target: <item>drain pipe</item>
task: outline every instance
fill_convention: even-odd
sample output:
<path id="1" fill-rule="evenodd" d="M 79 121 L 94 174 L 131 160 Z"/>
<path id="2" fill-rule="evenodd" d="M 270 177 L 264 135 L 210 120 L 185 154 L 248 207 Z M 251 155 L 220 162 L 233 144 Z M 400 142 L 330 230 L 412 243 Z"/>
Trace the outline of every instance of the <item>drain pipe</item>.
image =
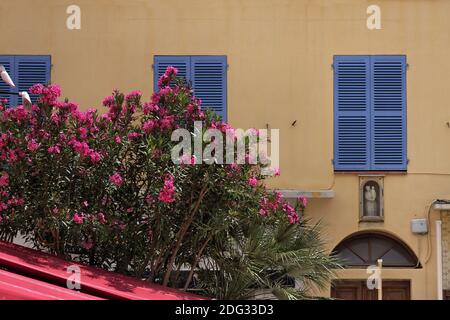
<path id="1" fill-rule="evenodd" d="M 437 299 L 439 300 L 443 300 L 443 288 L 442 267 L 442 221 L 438 220 L 437 222 L 436 220 L 436 251 L 437 259 L 436 257 L 437 263 Z"/>

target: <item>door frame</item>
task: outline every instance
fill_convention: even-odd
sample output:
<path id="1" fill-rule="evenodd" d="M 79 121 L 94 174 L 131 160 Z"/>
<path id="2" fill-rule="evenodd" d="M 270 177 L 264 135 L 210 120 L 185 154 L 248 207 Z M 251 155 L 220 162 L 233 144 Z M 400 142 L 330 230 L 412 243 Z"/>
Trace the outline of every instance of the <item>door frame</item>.
<path id="1" fill-rule="evenodd" d="M 336 279 L 331 281 L 331 285 L 330 296 L 332 297 L 336 296 L 336 286 L 345 287 L 357 287 L 357 300 L 368 300 L 371 290 L 369 290 L 365 284 L 368 279 Z M 392 288 L 399 287 L 403 287 L 407 286 L 406 293 L 406 300 L 411 300 L 411 279 L 383 279 L 382 284 L 383 288 L 388 287 Z M 383 289 L 383 297 L 385 293 Z"/>

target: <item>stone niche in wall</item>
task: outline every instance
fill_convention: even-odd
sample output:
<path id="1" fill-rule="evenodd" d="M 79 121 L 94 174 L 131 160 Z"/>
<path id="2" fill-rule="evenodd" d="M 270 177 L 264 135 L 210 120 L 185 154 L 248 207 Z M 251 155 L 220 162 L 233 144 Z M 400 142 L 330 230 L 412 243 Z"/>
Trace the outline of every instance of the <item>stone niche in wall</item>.
<path id="1" fill-rule="evenodd" d="M 384 219 L 384 176 L 376 176 L 370 175 L 368 176 L 359 176 L 360 183 L 359 184 L 360 211 L 359 216 L 360 222 L 382 222 Z"/>

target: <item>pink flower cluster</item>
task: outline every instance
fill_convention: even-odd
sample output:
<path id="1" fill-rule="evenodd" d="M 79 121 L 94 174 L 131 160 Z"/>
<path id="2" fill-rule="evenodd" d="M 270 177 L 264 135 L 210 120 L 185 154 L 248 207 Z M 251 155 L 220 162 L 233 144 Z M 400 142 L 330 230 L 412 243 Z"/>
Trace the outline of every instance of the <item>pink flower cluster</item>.
<path id="1" fill-rule="evenodd" d="M 299 216 L 294 207 L 288 203 L 284 203 L 282 207 L 282 209 L 285 213 L 291 225 L 292 224 L 298 223 L 299 219 Z"/>
<path id="2" fill-rule="evenodd" d="M 60 110 L 64 112 L 72 113 L 78 110 L 78 105 L 72 102 L 62 102 L 58 101 L 56 104 L 56 107 Z"/>
<path id="3" fill-rule="evenodd" d="M 81 213 L 76 212 L 73 217 L 73 222 L 76 224 L 80 225 L 84 223 L 84 215 L 85 214 Z"/>
<path id="4" fill-rule="evenodd" d="M 9 219 L 9 218 L 8 214 L 7 216 L 5 211 L 12 207 L 16 206 L 22 206 L 25 204 L 25 200 L 23 198 L 19 197 L 11 196 L 9 192 L 1 189 L 8 186 L 9 184 L 9 176 L 6 174 L 2 174 L 4 175 L 0 177 L 0 223 L 1 221 Z"/>
<path id="5" fill-rule="evenodd" d="M 26 155 L 19 145 L 20 140 L 16 137 L 9 131 L 0 134 L 0 159 L 9 163 L 14 163 L 19 160 L 24 158 Z"/>
<path id="6" fill-rule="evenodd" d="M 140 103 L 140 100 L 142 95 L 141 91 L 140 91 L 136 90 L 138 91 L 133 91 L 126 95 L 125 98 L 126 104 L 123 108 L 122 113 L 130 113 L 132 114 L 136 112 L 137 107 Z"/>
<path id="7" fill-rule="evenodd" d="M 109 96 L 104 99 L 102 104 L 109 109 L 108 112 L 102 115 L 101 119 L 108 122 L 115 122 L 116 129 L 125 123 L 127 118 L 133 117 L 133 115 L 137 110 L 137 108 L 140 104 L 142 93 L 139 91 L 133 91 L 129 93 L 124 97 L 118 90 L 114 90 L 112 96 Z M 124 99 L 126 103 L 123 104 Z"/>
<path id="8" fill-rule="evenodd" d="M 130 92 L 126 95 L 125 100 L 130 103 L 132 103 L 136 102 L 136 100 L 140 99 L 142 95 L 142 92 L 138 90 Z"/>
<path id="9" fill-rule="evenodd" d="M 274 194 L 270 196 L 267 195 L 263 197 L 260 201 L 260 209 L 259 211 L 260 215 L 265 217 L 270 215 L 271 213 L 275 213 L 279 208 L 282 204 L 283 200 L 283 195 L 279 192 L 274 192 Z"/>
<path id="10" fill-rule="evenodd" d="M 280 210 L 285 214 L 290 224 L 295 224 L 299 222 L 301 214 L 307 203 L 307 199 L 303 197 L 299 197 L 298 201 L 299 203 L 299 210 L 295 210 L 297 209 L 289 203 L 283 200 L 283 195 L 279 192 L 274 192 L 274 194 L 270 196 L 265 196 L 261 199 L 259 212 L 261 216 L 266 217 Z"/>
<path id="11" fill-rule="evenodd" d="M 142 134 L 138 132 L 132 132 L 127 135 L 127 136 L 129 140 L 133 140 L 137 139 L 142 136 Z"/>
<path id="12" fill-rule="evenodd" d="M 4 122 L 8 120 L 8 119 L 13 121 L 19 124 L 25 121 L 29 116 L 29 111 L 27 110 L 22 106 L 19 106 L 15 108 L 6 109 L 8 110 L 3 111 L 3 116 L 1 120 Z"/>
<path id="13" fill-rule="evenodd" d="M 197 163 L 197 159 L 195 155 L 184 154 L 180 159 L 180 164 L 183 165 L 195 165 Z"/>
<path id="14" fill-rule="evenodd" d="M 92 249 L 93 245 L 94 245 L 92 240 L 91 239 L 87 239 L 82 242 L 82 246 L 85 250 L 89 250 L 88 251 Z"/>
<path id="15" fill-rule="evenodd" d="M 248 179 L 248 184 L 253 187 L 256 187 L 258 183 L 258 181 L 256 177 L 253 176 Z"/>
<path id="16" fill-rule="evenodd" d="M 110 176 L 109 181 L 111 183 L 119 187 L 122 186 L 122 185 L 124 181 L 122 177 L 119 173 L 117 173 L 117 172 Z"/>
<path id="17" fill-rule="evenodd" d="M 58 97 L 60 97 L 61 93 L 61 89 L 59 85 L 53 84 L 51 84 L 47 86 L 45 86 L 41 84 L 36 84 L 31 87 L 29 91 L 31 94 L 35 94 L 40 95 L 39 99 L 41 103 L 51 105 L 56 105 Z"/>
<path id="18" fill-rule="evenodd" d="M 106 218 L 105 217 L 104 213 L 101 212 L 97 214 L 97 220 L 102 224 L 106 224 L 107 222 Z"/>
<path id="19" fill-rule="evenodd" d="M 31 139 L 28 143 L 27 146 L 28 150 L 32 152 L 37 151 L 39 149 L 40 145 L 41 144 L 37 143 L 35 139 Z"/>
<path id="20" fill-rule="evenodd" d="M 151 113 L 154 113 L 159 111 L 159 106 L 156 104 L 148 102 L 145 102 L 143 106 L 143 112 L 146 116 L 147 115 Z"/>
<path id="21" fill-rule="evenodd" d="M 216 129 L 221 131 L 222 133 L 227 134 L 233 137 L 235 137 L 235 128 L 234 128 L 229 124 L 225 122 L 219 121 L 213 121 L 212 123 L 211 121 L 210 128 L 212 129 Z"/>
<path id="22" fill-rule="evenodd" d="M 298 198 L 298 202 L 300 206 L 300 207 L 304 208 L 302 209 L 306 208 L 306 207 L 308 203 L 308 198 L 304 197 L 305 196 L 301 196 Z"/>
<path id="23" fill-rule="evenodd" d="M 148 134 L 156 127 L 157 123 L 157 121 L 155 120 L 149 120 L 145 122 L 144 122 L 142 126 L 142 130 L 147 134 Z"/>
<path id="24" fill-rule="evenodd" d="M 163 188 L 162 189 L 159 194 L 158 198 L 161 202 L 170 203 L 174 202 L 175 200 L 174 195 L 175 197 L 174 178 L 171 174 L 167 174 L 165 179 Z"/>
<path id="25" fill-rule="evenodd" d="M 230 178 L 237 176 L 241 172 L 241 168 L 237 163 L 233 163 L 229 165 L 228 164 L 226 168 L 227 174 L 227 176 Z"/>
<path id="26" fill-rule="evenodd" d="M 60 146 L 58 145 L 53 145 L 48 148 L 48 153 L 53 154 L 60 154 L 61 152 Z"/>
<path id="27" fill-rule="evenodd" d="M 67 144 L 72 147 L 75 152 L 79 154 L 83 157 L 89 157 L 94 164 L 99 162 L 100 160 L 101 162 L 102 157 L 100 153 L 90 148 L 89 144 L 87 142 L 83 141 L 79 141 L 75 139 L 71 139 Z"/>
<path id="28" fill-rule="evenodd" d="M 165 74 L 161 76 L 159 80 L 158 81 L 158 87 L 161 88 L 162 88 L 169 85 L 170 81 L 177 75 L 178 71 L 175 67 L 171 66 L 170 66 L 168 67 L 167 68 Z"/>
<path id="29" fill-rule="evenodd" d="M 8 173 L 4 173 L 0 178 L 0 187 L 5 187 L 9 185 L 9 177 Z"/>

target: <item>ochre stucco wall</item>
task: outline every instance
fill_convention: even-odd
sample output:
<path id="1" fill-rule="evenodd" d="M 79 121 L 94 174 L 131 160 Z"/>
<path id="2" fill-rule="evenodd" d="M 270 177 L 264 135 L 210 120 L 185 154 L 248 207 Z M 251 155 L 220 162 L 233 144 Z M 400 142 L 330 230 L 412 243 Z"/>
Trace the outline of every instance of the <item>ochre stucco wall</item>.
<path id="1" fill-rule="evenodd" d="M 335 189 L 335 199 L 313 199 L 307 213 L 316 219 L 323 219 L 330 250 L 343 238 L 356 231 L 367 229 L 382 229 L 394 234 L 407 243 L 423 261 L 427 252 L 427 236 L 415 236 L 410 231 L 410 218 L 425 217 L 428 206 L 434 198 L 450 198 L 450 130 L 446 123 L 450 120 L 448 96 L 450 79 L 450 18 L 450 1 L 406 0 L 377 0 L 382 16 L 382 30 L 369 31 L 366 27 L 366 8 L 374 1 L 352 0 L 147 0 L 5 0 L 0 2 L 0 54 L 52 54 L 52 81 L 63 86 L 63 95 L 80 103 L 83 108 L 100 105 L 101 100 L 115 87 L 125 91 L 140 88 L 148 98 L 153 87 L 152 64 L 154 55 L 227 55 L 229 64 L 228 81 L 228 119 L 235 127 L 280 128 L 282 177 L 271 182 L 271 186 L 287 189 Z M 385 223 L 358 224 L 358 174 L 334 174 L 331 161 L 333 157 L 333 82 L 332 59 L 334 54 L 406 54 L 409 65 L 407 74 L 408 150 L 409 165 L 407 174 L 388 174 L 385 178 Z M 412 280 L 412 299 L 436 299 L 436 261 L 432 227 L 432 256 L 421 270 L 386 270 L 387 277 Z M 70 31 L 66 28 L 66 7 L 71 4 L 80 5 L 82 12 L 82 30 Z M 341 272 L 345 278 L 366 278 L 365 270 L 346 270 Z M 439 214 L 431 212 L 431 227 Z M 290 126 L 295 119 L 298 125 Z M 322 294 L 330 294 L 327 288 Z"/>

